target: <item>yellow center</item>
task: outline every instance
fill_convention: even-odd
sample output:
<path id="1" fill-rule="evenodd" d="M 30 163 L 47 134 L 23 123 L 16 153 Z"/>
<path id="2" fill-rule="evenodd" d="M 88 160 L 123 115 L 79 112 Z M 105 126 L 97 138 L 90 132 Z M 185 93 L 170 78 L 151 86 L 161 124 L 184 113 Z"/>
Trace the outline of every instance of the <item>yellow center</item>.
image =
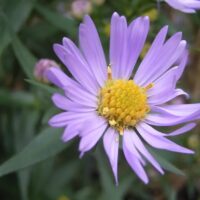
<path id="1" fill-rule="evenodd" d="M 146 91 L 153 85 L 150 85 L 145 88 L 140 87 L 135 84 L 133 80 L 115 80 L 109 79 L 101 90 L 100 92 L 98 110 L 98 114 L 106 118 L 111 126 L 118 130 L 122 136 L 124 128 L 133 128 L 137 122 L 144 118 L 146 114 L 150 111 L 150 109 L 147 103 L 147 98 Z"/>

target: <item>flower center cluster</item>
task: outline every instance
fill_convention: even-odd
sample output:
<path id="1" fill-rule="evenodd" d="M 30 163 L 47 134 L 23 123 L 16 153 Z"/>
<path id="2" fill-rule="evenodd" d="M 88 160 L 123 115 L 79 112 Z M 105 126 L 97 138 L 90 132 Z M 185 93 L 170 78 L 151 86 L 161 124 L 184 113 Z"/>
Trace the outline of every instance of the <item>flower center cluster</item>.
<path id="1" fill-rule="evenodd" d="M 106 118 L 111 126 L 115 128 L 123 135 L 124 128 L 130 128 L 135 126 L 137 122 L 144 118 L 146 114 L 150 111 L 150 109 L 147 103 L 147 99 L 146 92 L 147 88 L 142 88 L 135 84 L 133 80 L 124 80 L 118 79 L 120 80 L 108 80 L 104 88 L 101 89 L 99 99 L 98 113 L 102 116 Z"/>

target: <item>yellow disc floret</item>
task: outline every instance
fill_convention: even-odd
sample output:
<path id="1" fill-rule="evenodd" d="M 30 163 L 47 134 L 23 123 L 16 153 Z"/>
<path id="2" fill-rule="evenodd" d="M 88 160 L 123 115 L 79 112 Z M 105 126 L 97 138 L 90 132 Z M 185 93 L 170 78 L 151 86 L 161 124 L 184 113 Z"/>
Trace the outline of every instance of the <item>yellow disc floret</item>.
<path id="1" fill-rule="evenodd" d="M 147 97 L 146 92 L 151 86 L 144 88 L 140 87 L 136 84 L 135 84 L 133 80 L 115 80 L 109 79 L 104 87 L 101 89 L 99 97 L 98 114 L 104 117 L 108 120 L 109 125 L 117 129 L 121 135 L 123 132 L 124 128 L 130 128 L 135 126 L 137 122 L 144 118 L 147 113 L 148 113 L 150 109 L 147 103 Z"/>

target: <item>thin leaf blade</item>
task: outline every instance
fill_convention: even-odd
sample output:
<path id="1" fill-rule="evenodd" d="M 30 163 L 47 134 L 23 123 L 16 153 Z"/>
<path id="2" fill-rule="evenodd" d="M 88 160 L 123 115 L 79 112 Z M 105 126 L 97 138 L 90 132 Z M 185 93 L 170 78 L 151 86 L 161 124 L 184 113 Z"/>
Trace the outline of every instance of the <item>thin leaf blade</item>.
<path id="1" fill-rule="evenodd" d="M 41 133 L 33 139 L 31 143 L 26 146 L 22 151 L 4 163 L 0 166 L 0 177 L 5 175 L 19 170 L 25 168 L 42 161 L 50 157 L 54 156 L 66 148 L 68 146 L 63 143 L 62 142 L 60 138 L 61 136 L 61 131 L 56 130 L 51 128 L 47 128 Z"/>

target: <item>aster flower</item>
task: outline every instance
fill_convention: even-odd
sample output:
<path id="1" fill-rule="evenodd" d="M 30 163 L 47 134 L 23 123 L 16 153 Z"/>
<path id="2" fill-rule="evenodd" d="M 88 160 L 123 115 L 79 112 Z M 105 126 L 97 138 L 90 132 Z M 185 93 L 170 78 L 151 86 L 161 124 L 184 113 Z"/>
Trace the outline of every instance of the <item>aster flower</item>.
<path id="1" fill-rule="evenodd" d="M 163 27 L 155 38 L 149 50 L 137 69 L 136 64 L 145 42 L 149 29 L 149 17 L 139 17 L 127 25 L 126 18 L 114 13 L 111 20 L 111 30 L 110 43 L 109 64 L 107 64 L 102 46 L 97 31 L 93 22 L 89 16 L 84 17 L 84 22 L 80 25 L 79 32 L 80 49 L 69 39 L 64 36 L 62 44 L 54 44 L 54 51 L 71 73 L 73 78 L 68 77 L 60 69 L 54 68 L 49 69 L 47 73 L 47 78 L 64 91 L 64 95 L 56 94 L 52 95 L 52 100 L 57 107 L 63 110 L 63 112 L 52 117 L 48 123 L 53 127 L 65 127 L 62 139 L 65 143 L 78 135 L 80 139 L 79 149 L 81 157 L 88 151 L 92 149 L 102 137 L 105 151 L 109 159 L 114 175 L 117 183 L 118 152 L 120 140 L 122 143 L 122 150 L 129 165 L 137 175 L 144 183 L 148 183 L 148 177 L 144 169 L 147 160 L 162 174 L 164 173 L 161 167 L 147 149 L 146 144 L 159 149 L 188 154 L 194 152 L 177 144 L 169 140 L 168 137 L 179 135 L 191 130 L 196 125 L 190 121 L 198 119 L 200 115 L 200 104 L 189 104 L 171 105 L 166 103 L 181 95 L 189 96 L 182 89 L 176 89 L 176 84 L 183 72 L 187 61 L 186 41 L 182 40 L 182 33 L 177 33 L 167 40 L 166 37 L 168 30 L 167 26 Z M 157 130 L 156 127 L 180 125 L 182 126 L 170 133 L 163 133 Z"/>
<path id="2" fill-rule="evenodd" d="M 183 12 L 188 13 L 195 13 L 197 9 L 198 11 L 200 8 L 200 1 L 198 0 L 163 0 L 166 2 L 172 7 Z"/>

